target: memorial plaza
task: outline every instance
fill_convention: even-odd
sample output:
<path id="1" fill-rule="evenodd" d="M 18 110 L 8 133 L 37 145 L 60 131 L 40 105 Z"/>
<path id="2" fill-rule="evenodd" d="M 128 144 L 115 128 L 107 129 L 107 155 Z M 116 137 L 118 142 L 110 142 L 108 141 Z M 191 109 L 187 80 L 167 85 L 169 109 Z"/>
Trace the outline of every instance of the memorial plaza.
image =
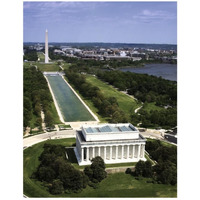
<path id="1" fill-rule="evenodd" d="M 145 146 L 146 140 L 133 125 L 129 123 L 123 124 L 104 124 L 91 126 L 87 125 L 83 125 L 80 131 L 77 131 L 76 136 L 76 146 L 74 150 L 79 165 L 87 165 L 91 164 L 92 158 L 99 156 L 103 159 L 106 164 L 136 162 L 140 160 L 146 161 L 144 156 L 145 152 Z"/>

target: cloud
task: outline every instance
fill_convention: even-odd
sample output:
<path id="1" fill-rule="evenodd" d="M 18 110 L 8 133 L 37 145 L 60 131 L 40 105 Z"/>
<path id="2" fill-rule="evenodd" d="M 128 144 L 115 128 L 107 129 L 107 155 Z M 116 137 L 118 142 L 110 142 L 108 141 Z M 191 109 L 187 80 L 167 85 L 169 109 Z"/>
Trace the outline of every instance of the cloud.
<path id="1" fill-rule="evenodd" d="M 160 10 L 153 11 L 145 9 L 145 10 L 142 11 L 142 12 L 137 15 L 133 16 L 133 19 L 138 20 L 141 22 L 147 23 L 148 21 L 148 23 L 153 22 L 160 22 L 164 20 L 168 20 L 175 19 L 176 17 L 176 16 L 173 12 L 173 14 L 166 11 Z"/>

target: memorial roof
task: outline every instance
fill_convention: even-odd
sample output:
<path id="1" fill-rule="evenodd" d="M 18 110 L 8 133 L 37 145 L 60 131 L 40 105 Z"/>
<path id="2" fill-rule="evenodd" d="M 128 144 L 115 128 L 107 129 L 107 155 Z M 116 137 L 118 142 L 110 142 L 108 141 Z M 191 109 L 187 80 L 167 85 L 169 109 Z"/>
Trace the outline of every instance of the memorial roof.
<path id="1" fill-rule="evenodd" d="M 114 125 L 110 124 L 108 125 L 99 125 L 92 127 L 83 127 L 86 132 L 89 133 L 110 133 L 114 132 L 112 133 L 121 132 L 130 132 L 137 131 L 134 127 L 129 125 L 130 124 L 126 125 Z"/>

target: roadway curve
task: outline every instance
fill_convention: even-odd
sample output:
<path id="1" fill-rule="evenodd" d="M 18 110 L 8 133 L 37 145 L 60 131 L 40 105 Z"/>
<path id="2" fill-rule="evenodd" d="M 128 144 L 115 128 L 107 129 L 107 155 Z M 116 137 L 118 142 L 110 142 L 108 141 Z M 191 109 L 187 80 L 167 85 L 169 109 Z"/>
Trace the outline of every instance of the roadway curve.
<path id="1" fill-rule="evenodd" d="M 76 137 L 76 130 L 65 130 L 61 131 L 47 132 L 45 133 L 32 136 L 26 137 L 23 139 L 23 147 L 24 149 L 28 147 L 43 141 L 51 139 L 55 139 L 70 138 Z"/>

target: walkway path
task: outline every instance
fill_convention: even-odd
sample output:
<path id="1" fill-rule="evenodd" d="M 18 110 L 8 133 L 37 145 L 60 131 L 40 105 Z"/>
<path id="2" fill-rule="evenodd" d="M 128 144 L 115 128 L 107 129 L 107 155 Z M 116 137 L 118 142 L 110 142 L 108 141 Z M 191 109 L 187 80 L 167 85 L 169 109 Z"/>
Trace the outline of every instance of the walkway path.
<path id="1" fill-rule="evenodd" d="M 42 125 L 42 130 L 45 131 L 46 127 L 44 120 L 45 116 L 43 111 L 41 109 L 41 113 Z"/>
<path id="2" fill-rule="evenodd" d="M 63 70 L 65 69 L 61 66 L 64 64 L 58 66 Z"/>
<path id="3" fill-rule="evenodd" d="M 135 109 L 135 113 L 136 113 L 144 106 L 141 106 Z"/>

